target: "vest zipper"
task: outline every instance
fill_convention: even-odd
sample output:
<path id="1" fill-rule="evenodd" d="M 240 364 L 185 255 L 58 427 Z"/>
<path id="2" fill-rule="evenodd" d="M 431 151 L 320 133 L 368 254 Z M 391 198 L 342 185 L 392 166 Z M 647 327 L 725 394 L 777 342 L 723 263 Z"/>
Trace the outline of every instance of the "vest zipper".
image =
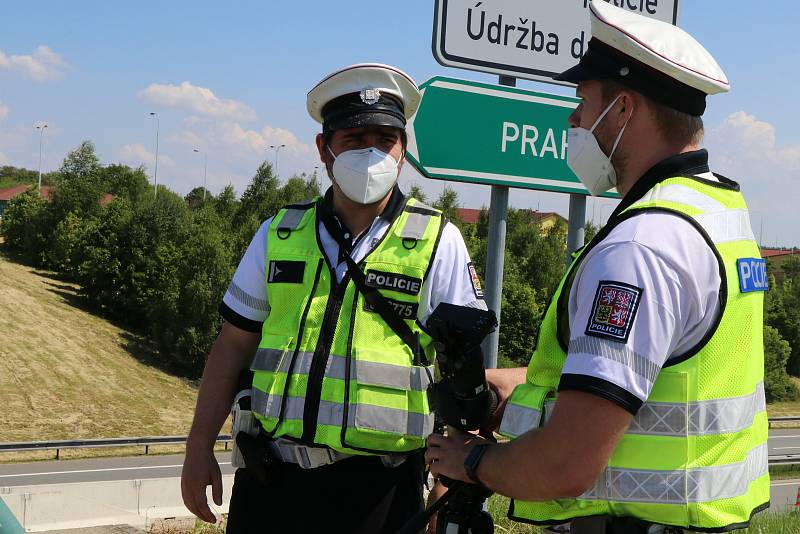
<path id="1" fill-rule="evenodd" d="M 313 357 L 309 373 L 304 405 L 303 428 L 301 442 L 310 445 L 314 445 L 318 416 L 320 407 L 322 384 L 336 330 L 345 292 L 349 281 L 349 275 L 345 275 L 341 283 L 336 284 L 336 271 L 330 270 L 332 287 L 320 330 L 319 339 Z"/>

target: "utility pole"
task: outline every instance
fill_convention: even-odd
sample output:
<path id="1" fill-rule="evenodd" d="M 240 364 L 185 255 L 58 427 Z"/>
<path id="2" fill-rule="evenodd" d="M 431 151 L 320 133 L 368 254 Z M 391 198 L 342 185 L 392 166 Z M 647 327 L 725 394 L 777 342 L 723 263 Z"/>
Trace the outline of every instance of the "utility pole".
<path id="1" fill-rule="evenodd" d="M 150 116 L 154 116 L 157 122 L 156 139 L 155 167 L 154 172 L 154 199 L 157 195 L 157 175 L 158 167 L 159 145 L 159 141 L 160 121 L 158 116 L 156 112 L 150 112 Z"/>
<path id="2" fill-rule="evenodd" d="M 207 173 L 207 153 L 203 151 L 204 161 L 204 168 L 203 191 L 203 202 L 205 202 L 206 196 Z M 196 148 L 192 150 L 196 153 L 200 153 L 201 151 L 200 150 Z"/>
<path id="3" fill-rule="evenodd" d="M 270 145 L 270 149 L 274 149 L 275 151 L 275 158 L 274 163 L 275 175 L 277 178 L 278 174 L 278 153 L 280 149 L 286 146 L 285 144 L 282 144 L 278 145 Z"/>
<path id="4" fill-rule="evenodd" d="M 39 157 L 38 172 L 38 190 L 41 191 L 41 182 L 42 174 L 41 170 L 42 162 L 42 154 L 43 138 L 44 130 L 49 126 L 45 123 L 39 126 L 36 126 L 36 129 L 40 131 Z"/>

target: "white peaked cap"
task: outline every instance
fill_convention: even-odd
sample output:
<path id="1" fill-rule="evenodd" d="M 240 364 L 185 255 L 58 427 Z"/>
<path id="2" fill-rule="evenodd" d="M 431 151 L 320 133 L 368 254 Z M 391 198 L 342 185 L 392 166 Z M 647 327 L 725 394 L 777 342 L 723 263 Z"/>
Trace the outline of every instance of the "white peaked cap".
<path id="1" fill-rule="evenodd" d="M 701 115 L 705 109 L 705 96 L 730 91 L 730 83 L 722 69 L 710 53 L 696 40 L 681 28 L 615 6 L 603 0 L 594 0 L 590 3 L 591 33 L 592 37 L 587 50 L 578 65 L 556 76 L 557 80 L 577 82 L 590 79 L 613 79 L 656 100 L 693 115 Z"/>
<path id="2" fill-rule="evenodd" d="M 378 63 L 364 63 L 346 67 L 327 76 L 322 80 L 307 94 L 307 109 L 312 118 L 330 130 L 374 124 L 380 124 L 404 128 L 406 121 L 414 115 L 419 105 L 421 97 L 418 87 L 410 76 L 398 68 Z"/>

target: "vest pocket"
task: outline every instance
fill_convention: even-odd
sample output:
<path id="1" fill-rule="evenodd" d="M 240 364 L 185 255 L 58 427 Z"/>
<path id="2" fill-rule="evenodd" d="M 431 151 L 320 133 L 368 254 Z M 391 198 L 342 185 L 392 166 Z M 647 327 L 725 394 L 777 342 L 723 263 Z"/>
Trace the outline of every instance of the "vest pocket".
<path id="1" fill-rule="evenodd" d="M 514 439 L 533 429 L 538 428 L 544 424 L 547 407 L 546 400 L 553 391 L 551 388 L 524 383 L 517 386 L 514 390 L 506 405 L 498 432 L 505 437 Z"/>
<path id="2" fill-rule="evenodd" d="M 352 422 L 356 429 L 365 431 L 389 434 L 395 436 L 423 439 L 433 431 L 433 417 L 428 406 L 426 392 L 433 374 L 432 369 L 420 366 L 404 366 L 360 360 L 355 360 L 354 375 L 356 384 L 355 399 L 355 406 L 350 405 L 354 415 Z"/>

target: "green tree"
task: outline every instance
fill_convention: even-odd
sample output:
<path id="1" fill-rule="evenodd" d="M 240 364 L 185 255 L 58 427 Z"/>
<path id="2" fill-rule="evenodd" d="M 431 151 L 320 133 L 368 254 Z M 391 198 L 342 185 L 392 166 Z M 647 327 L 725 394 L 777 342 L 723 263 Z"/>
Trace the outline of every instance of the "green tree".
<path id="1" fill-rule="evenodd" d="M 408 197 L 412 197 L 424 203 L 428 203 L 427 197 L 422 189 L 417 184 L 413 184 L 408 193 Z"/>
<path id="2" fill-rule="evenodd" d="M 7 165 L 5 166 L 0 166 L 0 189 L 3 189 L 19 185 L 31 185 L 38 184 L 38 172 L 34 170 L 30 170 Z M 54 182 L 55 173 L 42 173 L 42 185 L 52 185 Z"/>
<path id="3" fill-rule="evenodd" d="M 112 164 L 97 170 L 102 192 L 124 197 L 135 203 L 139 202 L 149 195 L 152 195 L 152 189 L 143 167 L 133 168 L 126 165 L 116 164 Z"/>
<path id="4" fill-rule="evenodd" d="M 767 402 L 794 400 L 800 397 L 800 393 L 790 379 L 786 371 L 786 365 L 791 353 L 791 349 L 788 342 L 781 337 L 779 332 L 774 327 L 764 326 L 765 375 L 765 390 Z"/>
<path id="5" fill-rule="evenodd" d="M 228 228 L 230 228 L 230 222 L 238 207 L 238 201 L 236 197 L 236 193 L 233 185 L 229 183 L 214 200 L 214 208 L 221 220 L 225 222 Z"/>
<path id="6" fill-rule="evenodd" d="M 235 226 L 253 216 L 259 220 L 264 220 L 275 213 L 282 204 L 279 182 L 273 171 L 272 165 L 264 161 L 258 168 L 250 183 L 241 197 L 239 209 L 235 217 Z"/>
<path id="7" fill-rule="evenodd" d="M 78 267 L 82 259 L 82 249 L 84 233 L 87 228 L 87 222 L 72 211 L 56 225 L 48 248 L 46 252 L 48 265 L 53 269 L 73 277 L 78 274 Z"/>
<path id="8" fill-rule="evenodd" d="M 280 201 L 280 206 L 276 207 L 275 211 L 270 212 L 269 216 L 274 215 L 278 208 L 290 204 L 310 200 L 320 195 L 320 190 L 319 185 L 315 177 L 307 178 L 304 176 L 294 176 L 287 181 L 279 190 L 278 198 Z"/>
<path id="9" fill-rule="evenodd" d="M 99 210 L 99 201 L 103 192 L 104 183 L 100 175 L 101 167 L 93 144 L 89 141 L 85 141 L 66 156 L 59 171 L 59 178 L 56 186 L 52 192 L 52 202 L 49 209 L 50 215 L 50 224 L 53 229 L 71 211 L 83 217 L 95 215 Z"/>
<path id="10" fill-rule="evenodd" d="M 775 328 L 790 345 L 790 354 L 787 364 L 788 373 L 795 376 L 800 376 L 800 258 L 792 257 L 785 261 L 779 271 L 771 274 L 769 279 L 770 289 L 765 296 L 765 323 Z M 775 282 L 779 275 L 782 282 Z"/>
<path id="11" fill-rule="evenodd" d="M 503 290 L 501 327 L 499 335 L 499 361 L 503 362 L 505 367 L 512 367 L 527 366 L 534 349 L 543 311 L 543 300 L 525 279 L 521 273 L 511 265 L 505 271 Z"/>
<path id="12" fill-rule="evenodd" d="M 583 241 L 588 244 L 595 236 L 599 232 L 599 227 L 591 221 L 587 221 L 584 227 L 585 236 Z"/>
<path id="13" fill-rule="evenodd" d="M 458 214 L 459 207 L 461 207 L 457 191 L 449 187 L 445 187 L 437 200 L 434 202 L 433 207 L 442 211 L 443 216 L 460 228 L 463 226 L 463 222 Z"/>
<path id="14" fill-rule="evenodd" d="M 48 235 L 43 231 L 47 218 L 47 203 L 41 196 L 34 186 L 10 201 L 0 222 L 0 230 L 7 245 L 20 251 L 25 257 L 39 265 L 44 262 Z"/>
<path id="15" fill-rule="evenodd" d="M 203 206 L 207 202 L 213 202 L 214 198 L 212 194 L 208 190 L 201 186 L 199 186 L 192 189 L 184 198 L 190 209 L 195 209 Z"/>

